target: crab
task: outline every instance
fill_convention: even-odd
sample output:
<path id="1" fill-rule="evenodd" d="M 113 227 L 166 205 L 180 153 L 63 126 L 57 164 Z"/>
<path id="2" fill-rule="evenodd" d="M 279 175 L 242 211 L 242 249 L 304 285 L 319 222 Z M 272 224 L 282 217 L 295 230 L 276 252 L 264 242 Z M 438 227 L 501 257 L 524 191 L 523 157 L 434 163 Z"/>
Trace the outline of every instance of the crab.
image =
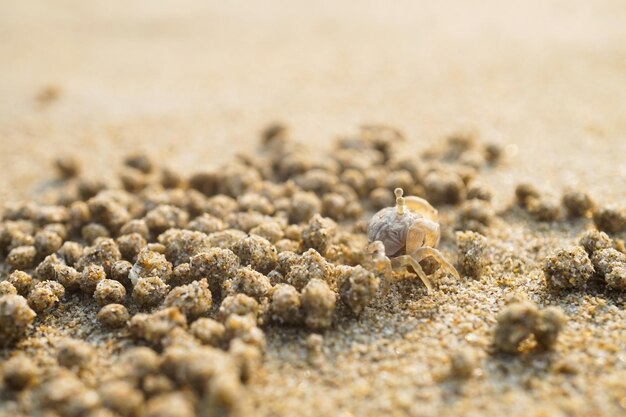
<path id="1" fill-rule="evenodd" d="M 370 221 L 368 227 L 368 251 L 372 253 L 375 269 L 388 277 L 392 270 L 403 270 L 410 267 L 416 273 L 426 287 L 428 292 L 432 292 L 432 284 L 420 265 L 421 261 L 429 257 L 434 258 L 444 271 L 459 279 L 459 275 L 456 269 L 443 256 L 440 251 L 436 249 L 440 238 L 440 227 L 438 221 L 438 211 L 424 199 L 414 196 L 403 197 L 403 189 L 397 188 L 394 192 L 396 199 L 396 206 L 385 208 L 377 212 Z"/>

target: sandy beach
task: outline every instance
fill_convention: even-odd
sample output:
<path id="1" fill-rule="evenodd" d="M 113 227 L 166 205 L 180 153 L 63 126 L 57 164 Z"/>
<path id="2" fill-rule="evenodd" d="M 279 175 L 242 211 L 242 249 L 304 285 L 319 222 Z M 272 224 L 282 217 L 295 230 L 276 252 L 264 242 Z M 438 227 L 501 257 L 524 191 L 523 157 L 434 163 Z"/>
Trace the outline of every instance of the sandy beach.
<path id="1" fill-rule="evenodd" d="M 0 5 L 0 281 L 6 294 L 20 294 L 36 314 L 24 331 L 0 350 L 0 415 L 165 416 L 177 408 L 183 415 L 348 416 L 626 416 L 626 316 L 623 289 L 608 284 L 618 273 L 615 265 L 579 242 L 583 233 L 602 228 L 610 240 L 606 247 L 623 254 L 626 230 L 605 228 L 597 213 L 608 207 L 626 207 L 626 7 L 618 1 L 560 1 L 517 4 L 481 0 L 479 2 L 8 2 Z M 35 239 L 45 230 L 86 250 L 106 236 L 123 250 L 123 229 L 142 232 L 112 220 L 113 210 L 99 219 L 93 206 L 123 205 L 125 221 L 140 220 L 148 224 L 142 249 L 165 256 L 171 266 L 147 295 L 167 290 L 154 306 L 135 294 L 137 283 L 98 259 L 106 278 L 123 284 L 128 323 L 113 330 L 104 326 L 91 285 L 68 286 L 50 309 L 34 302 L 31 287 L 21 290 L 11 274 L 21 269 L 34 278 L 33 284 L 59 280 L 59 271 L 45 275 L 46 241 Z M 381 205 L 394 205 L 391 190 L 399 184 L 422 195 L 439 210 L 442 254 L 460 271 L 460 280 L 437 270 L 429 294 L 413 273 L 396 272 L 387 294 L 380 288 L 357 315 L 341 289 L 344 276 L 360 265 L 374 271 L 365 256 L 367 222 Z M 239 243 L 257 224 L 273 223 L 260 231 L 276 253 L 317 249 L 333 271 L 324 278 L 337 304 L 330 324 L 315 328 L 311 320 L 286 324 L 271 314 L 276 285 L 290 285 L 304 298 L 305 292 L 279 263 L 268 268 L 245 262 L 249 243 Z M 233 251 L 241 264 L 272 283 L 268 293 L 259 297 L 254 323 L 230 321 L 219 309 L 226 296 L 246 291 L 194 275 L 189 257 L 179 259 L 176 246 L 189 244 L 187 235 L 165 240 L 158 237 L 168 229 L 157 214 L 173 221 L 168 227 L 202 232 L 210 245 Z M 182 313 L 184 324 L 169 316 L 174 332 L 155 341 L 150 328 L 130 323 L 140 314 L 158 314 L 167 308 L 166 294 L 206 279 L 214 300 L 199 315 Z M 543 351 L 531 348 L 543 329 L 516 353 L 499 351 L 495 339 L 502 311 L 519 301 L 531 310 L 533 326 L 557 328 L 558 340 Z M 183 345 L 193 360 L 226 363 L 226 368 L 210 369 L 223 380 L 198 388 L 193 377 L 172 371 L 190 366 L 178 356 Z M 485 236 L 480 258 L 485 264 L 476 278 L 463 271 L 463 240 L 455 233 L 471 229 Z M 288 127 L 289 146 L 307 147 L 290 166 L 285 161 L 291 153 L 268 143 L 261 147 L 262 130 L 276 121 Z M 137 346 L 149 347 L 154 370 L 140 376 L 118 375 L 126 353 Z M 314 211 L 331 218 L 337 229 L 322 250 L 305 238 Z M 89 218 L 72 223 L 75 211 L 54 220 L 54 214 L 16 209 L 32 203 L 86 205 Z M 392 125 L 406 138 L 388 143 L 391 157 L 359 130 L 362 125 Z M 567 205 L 560 204 L 566 190 L 578 190 L 595 202 L 576 218 L 567 215 Z M 27 383 L 16 390 L 8 370 L 9 358 L 30 360 L 34 369 Z M 51 400 L 48 378 L 61 378 L 83 402 L 77 405 Z M 101 202 L 88 203 L 96 194 L 80 191 L 80 180 L 120 188 L 120 174 L 127 193 L 109 193 Z M 577 252 L 562 255 L 573 265 L 571 274 L 557 261 L 555 272 L 546 272 L 546 259 L 576 246 L 592 272 L 572 260 Z M 71 157 L 81 165 L 80 177 L 61 182 L 53 161 L 60 157 Z M 117 388 L 105 385 L 122 379 L 136 394 L 129 410 L 110 402 Z M 203 339 L 198 317 L 215 319 L 227 338 L 216 345 Z M 365 176 L 370 170 L 383 169 L 379 182 L 372 173 L 374 185 L 360 187 L 344 172 L 351 167 Z M 325 194 L 338 194 L 362 210 L 327 209 Z M 83 253 L 64 265 L 88 280 L 83 269 L 95 262 Z M 10 251 L 17 247 L 36 247 L 32 263 L 11 260 Z M 67 347 L 78 359 L 64 361 L 61 351 L 67 338 L 82 340 L 88 347 Z M 332 187 L 308 183 L 307 171 L 324 170 Z M 241 154 L 252 154 L 244 171 L 222 169 Z M 163 189 L 160 168 L 168 168 L 181 180 Z M 539 192 L 527 203 L 515 187 L 531 183 Z M 560 273 L 585 283 L 553 288 Z M 142 161 L 128 163 L 128 155 L 144 154 L 152 165 L 144 173 Z M 566 317 L 560 328 L 545 310 L 554 307 Z M 312 216 L 299 214 L 298 191 L 315 195 L 301 199 Z M 503 153 L 497 163 L 488 161 L 490 143 Z M 146 214 L 161 204 L 184 212 Z M 198 216 L 211 213 L 213 223 L 189 226 Z M 337 137 L 364 140 L 354 147 L 338 144 Z M 25 220 L 18 233 L 8 232 L 7 222 Z M 338 148 L 352 149 L 354 160 L 342 160 Z M 230 196 L 233 206 L 212 200 L 218 193 Z M 258 216 L 230 218 L 225 208 Z M 142 263 L 123 252 L 114 262 Z M 469 144 L 450 141 L 455 136 L 470 137 Z M 192 270 L 176 275 L 176 268 L 186 263 Z M 218 173 L 209 179 L 191 176 L 203 172 Z M 447 193 L 436 191 L 443 182 L 453 190 Z M 239 234 L 211 236 L 235 228 Z M 445 182 L 453 174 L 464 182 Z"/>

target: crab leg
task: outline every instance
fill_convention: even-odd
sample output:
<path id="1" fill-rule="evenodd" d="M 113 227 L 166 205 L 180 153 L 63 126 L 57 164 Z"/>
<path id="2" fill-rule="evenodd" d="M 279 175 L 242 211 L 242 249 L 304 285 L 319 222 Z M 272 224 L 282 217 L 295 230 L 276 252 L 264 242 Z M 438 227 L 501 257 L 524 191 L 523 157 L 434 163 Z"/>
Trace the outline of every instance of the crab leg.
<path id="1" fill-rule="evenodd" d="M 441 265 L 443 269 L 455 277 L 455 278 L 460 279 L 460 275 L 459 274 L 452 264 L 447 261 L 438 250 L 430 247 L 421 247 L 416 250 L 411 256 L 419 263 L 424 259 L 430 256 L 434 257 Z"/>
<path id="2" fill-rule="evenodd" d="M 431 282 L 426 275 L 417 261 L 410 255 L 401 255 L 391 259 L 391 264 L 394 269 L 401 267 L 411 267 L 419 277 L 424 284 L 427 288 L 427 292 L 430 293 L 433 291 Z"/>
<path id="3" fill-rule="evenodd" d="M 390 260 L 385 254 L 385 249 L 383 243 L 380 241 L 376 241 L 369 244 L 367 249 L 372 256 L 375 271 L 383 277 L 382 282 L 383 282 L 382 293 L 387 295 L 389 288 L 389 286 L 392 274 L 392 265 Z"/>

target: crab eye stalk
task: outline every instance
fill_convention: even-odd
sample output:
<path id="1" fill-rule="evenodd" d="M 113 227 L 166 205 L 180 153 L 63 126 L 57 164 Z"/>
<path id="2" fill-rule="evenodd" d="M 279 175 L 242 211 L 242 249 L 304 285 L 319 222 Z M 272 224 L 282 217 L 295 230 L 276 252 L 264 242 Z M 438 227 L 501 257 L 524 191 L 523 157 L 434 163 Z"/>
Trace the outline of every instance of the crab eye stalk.
<path id="1" fill-rule="evenodd" d="M 401 188 L 397 188 L 393 191 L 396 197 L 396 206 L 397 212 L 399 215 L 403 215 L 405 211 L 406 203 L 405 205 L 405 200 L 403 197 L 403 189 Z"/>

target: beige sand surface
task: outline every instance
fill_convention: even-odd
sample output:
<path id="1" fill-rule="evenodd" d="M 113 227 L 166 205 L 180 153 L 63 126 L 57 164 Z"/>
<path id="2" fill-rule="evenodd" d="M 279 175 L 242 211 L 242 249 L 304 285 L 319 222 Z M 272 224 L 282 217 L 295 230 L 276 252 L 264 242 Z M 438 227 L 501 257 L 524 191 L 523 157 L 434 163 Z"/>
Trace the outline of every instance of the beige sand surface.
<path id="1" fill-rule="evenodd" d="M 300 140 L 327 144 L 330 138 L 365 122 L 385 122 L 404 129 L 416 146 L 424 147 L 457 126 L 477 128 L 485 137 L 516 145 L 519 158 L 514 160 L 510 176 L 492 179 L 497 184 L 510 184 L 516 178 L 539 180 L 548 187 L 579 182 L 601 199 L 625 198 L 626 165 L 623 159 L 626 146 L 626 8 L 620 1 L 533 1 L 520 4 L 496 1 L 462 2 L 288 2 L 203 2 L 151 2 L 68 1 L 4 2 L 0 6 L 0 59 L 3 63 L 0 80 L 0 195 L 6 198 L 25 195 L 42 177 L 54 153 L 67 152 L 93 156 L 93 171 L 98 174 L 129 150 L 142 149 L 186 170 L 214 164 L 223 157 L 251 146 L 258 130 L 270 120 L 284 120 Z M 43 107 L 33 99 L 45 86 L 56 86 L 60 91 L 59 101 Z"/>
<path id="2" fill-rule="evenodd" d="M 219 165 L 238 151 L 252 149 L 263 126 L 275 119 L 288 123 L 296 140 L 328 147 L 333 136 L 351 131 L 362 123 L 381 122 L 400 127 L 410 139 L 409 148 L 426 149 L 441 137 L 459 128 L 477 130 L 482 138 L 503 143 L 510 154 L 505 166 L 482 176 L 496 189 L 496 208 L 512 200 L 514 184 L 526 179 L 558 195 L 565 185 L 580 185 L 601 203 L 626 202 L 626 7 L 620 1 L 535 1 L 516 4 L 493 1 L 465 2 L 288 2 L 165 2 L 45 1 L 37 3 L 5 2 L 0 5 L 0 198 L 5 201 L 34 195 L 38 185 L 51 174 L 51 162 L 57 154 L 70 153 L 87 160 L 86 174 L 108 178 L 127 152 L 141 150 L 183 172 Z M 248 389 L 260 415 L 477 415 L 618 415 L 626 410 L 626 334 L 623 296 L 600 294 L 555 297 L 544 292 L 539 263 L 555 249 L 570 245 L 589 224 L 584 221 L 547 226 L 530 222 L 515 211 L 498 220 L 489 257 L 495 265 L 485 281 L 443 285 L 433 296 L 425 297 L 421 286 L 399 286 L 400 302 L 380 300 L 359 320 L 342 320 L 323 338 L 328 359 L 319 369 L 306 364 L 306 331 L 267 328 L 268 354 L 263 367 Z M 516 359 L 487 356 L 496 314 L 508 293 L 521 291 L 541 305 L 560 305 L 572 320 L 553 355 Z M 468 384 L 439 380 L 452 350 L 468 346 L 480 352 L 479 374 Z M 50 333 L 101 337 L 92 327 L 95 310 L 76 314 L 79 331 L 54 321 L 79 307 L 72 305 L 48 320 Z M 58 90 L 59 98 L 46 104 L 35 98 L 50 85 Z M 559 360 L 578 365 L 575 375 L 553 371 Z M 455 247 L 448 227 L 442 250 L 453 259 Z M 106 365 L 112 347 L 108 343 L 99 351 Z M 514 266 L 499 261 L 512 257 Z M 444 222 L 453 216 L 444 210 Z"/>

